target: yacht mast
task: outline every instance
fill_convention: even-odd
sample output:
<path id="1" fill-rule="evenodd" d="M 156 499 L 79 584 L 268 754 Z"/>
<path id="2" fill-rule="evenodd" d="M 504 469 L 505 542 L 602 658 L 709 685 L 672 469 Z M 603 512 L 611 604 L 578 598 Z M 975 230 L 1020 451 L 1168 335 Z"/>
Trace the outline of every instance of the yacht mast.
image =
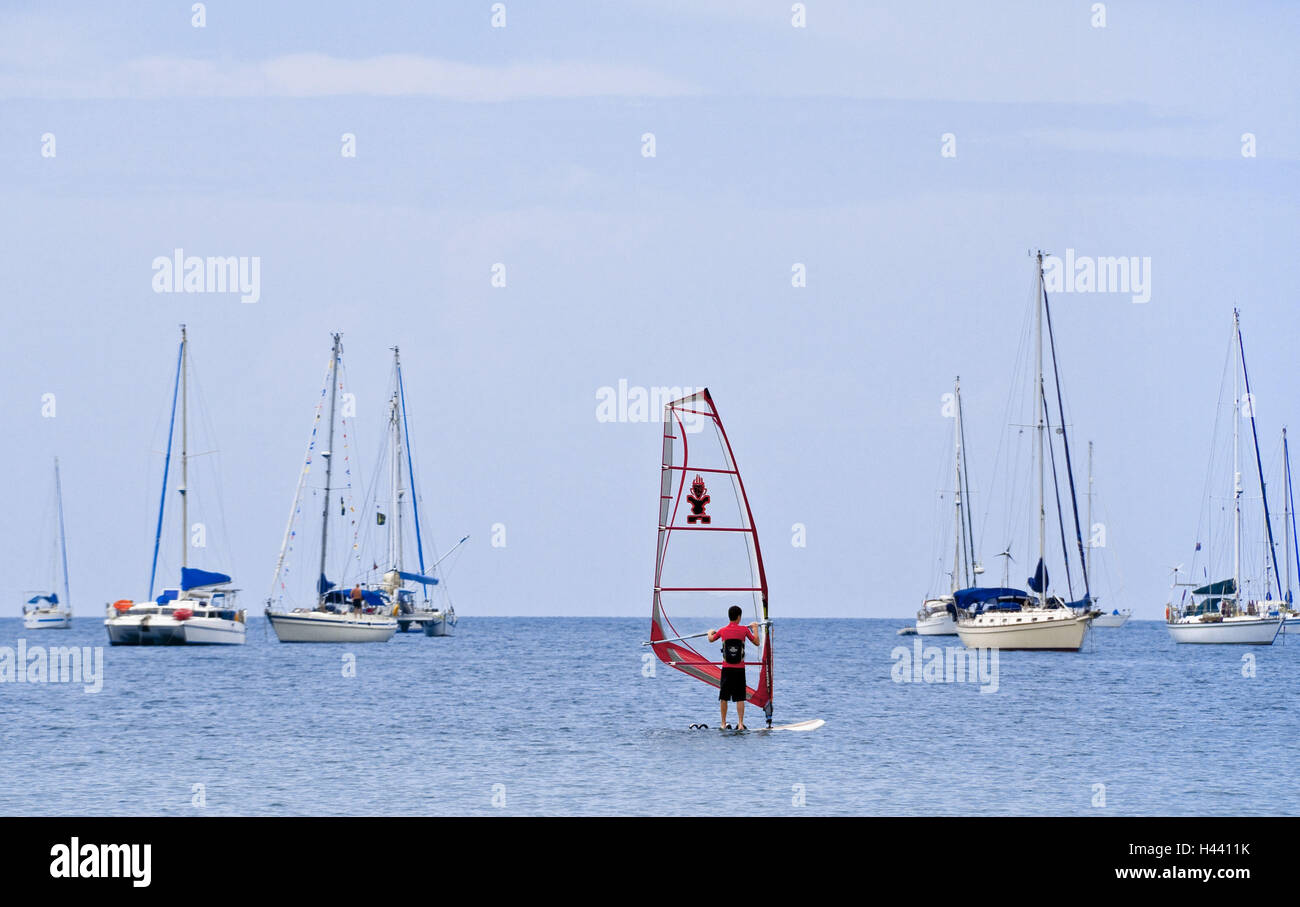
<path id="1" fill-rule="evenodd" d="M 961 586 L 960 574 L 963 549 L 963 541 L 962 492 L 962 474 L 961 465 L 962 451 L 960 423 L 960 380 L 959 375 L 955 380 L 954 400 L 956 409 L 954 413 L 954 499 L 955 503 L 954 524 L 954 558 L 952 572 L 952 590 L 954 594 Z"/>
<path id="2" fill-rule="evenodd" d="M 1242 493 L 1239 448 L 1240 399 L 1239 394 L 1239 363 L 1234 360 L 1234 408 L 1233 431 L 1233 489 L 1234 511 L 1234 565 L 1233 569 L 1234 589 L 1234 608 L 1239 605 L 1241 592 L 1240 583 L 1241 511 L 1241 497 Z M 1239 314 L 1234 308 L 1234 339 L 1239 335 Z"/>
<path id="3" fill-rule="evenodd" d="M 1285 577 L 1286 585 L 1283 599 L 1286 606 L 1290 607 L 1292 585 L 1291 566 L 1291 475 L 1286 427 L 1282 431 L 1282 436 L 1286 487 L 1284 491 L 1284 541 L 1285 563 Z"/>
<path id="4" fill-rule="evenodd" d="M 1044 444 L 1045 438 L 1042 325 L 1043 307 L 1043 284 L 1042 251 L 1038 250 L 1037 255 L 1036 307 L 1036 376 L 1035 391 L 1038 464 L 1039 562 L 1034 575 L 1040 587 L 1038 593 L 1040 606 L 1046 607 L 1046 593 L 1045 542 L 1046 538 L 1045 497 L 1045 475 Z"/>
<path id="5" fill-rule="evenodd" d="M 70 610 L 70 598 L 67 559 L 66 539 L 59 464 L 59 459 L 54 457 L 54 466 L 59 526 L 61 559 L 63 571 L 64 608 Z"/>
<path id="6" fill-rule="evenodd" d="M 401 525 L 404 490 L 402 475 L 401 455 L 403 442 L 399 396 L 395 390 L 390 405 L 390 465 L 391 521 L 389 531 L 389 563 L 391 569 L 400 572 L 402 568 L 402 540 Z M 398 349 L 394 346 L 395 366 L 400 367 Z"/>
<path id="7" fill-rule="evenodd" d="M 181 554 L 181 566 L 183 571 L 188 565 L 189 532 L 187 487 L 188 467 L 187 434 L 188 390 L 187 360 L 188 350 L 186 326 L 181 324 L 181 433 L 180 462 L 181 472 L 179 492 L 181 499 L 181 519 L 180 523 L 182 539 Z M 183 590 L 180 597 L 185 597 Z"/>
<path id="8" fill-rule="evenodd" d="M 325 574 L 327 551 L 328 530 L 330 510 L 331 480 L 333 456 L 334 428 L 337 391 L 339 380 L 339 363 L 341 348 L 340 334 L 334 332 L 331 365 L 331 383 L 329 417 L 327 437 L 327 448 L 322 454 L 325 459 L 325 483 L 322 519 L 320 563 L 318 586 L 318 603 L 323 602 L 326 591 L 324 586 L 326 578 Z"/>
<path id="9" fill-rule="evenodd" d="M 1092 548 L 1093 520 L 1093 484 L 1094 480 L 1093 469 L 1093 441 L 1088 442 L 1088 475 L 1087 498 L 1087 525 L 1088 533 L 1086 545 L 1086 549 L 1089 553 L 1083 564 L 1085 586 L 1088 587 L 1089 571 L 1092 558 L 1091 552 Z"/>

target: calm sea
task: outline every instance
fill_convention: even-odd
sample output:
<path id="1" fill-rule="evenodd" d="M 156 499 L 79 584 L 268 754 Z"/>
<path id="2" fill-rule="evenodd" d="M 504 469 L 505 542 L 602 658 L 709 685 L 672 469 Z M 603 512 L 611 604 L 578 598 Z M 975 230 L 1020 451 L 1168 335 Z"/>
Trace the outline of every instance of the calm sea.
<path id="1" fill-rule="evenodd" d="M 80 684 L 0 683 L 0 812 L 7 814 L 479 814 L 1300 814 L 1295 768 L 1300 731 L 1300 634 L 1267 648 L 1174 646 L 1159 622 L 1095 630 L 1082 653 L 1002 653 L 996 692 L 981 692 L 981 684 L 895 682 L 895 647 L 911 650 L 916 638 L 895 636 L 902 620 L 784 620 L 775 629 L 777 723 L 822 717 L 827 726 L 812 733 L 735 734 L 687 729 L 692 722 L 717 723 L 716 692 L 660 663 L 645 677 L 647 619 L 491 619 L 466 616 L 453 639 L 400 634 L 386 645 L 281 645 L 258 618 L 250 618 L 249 643 L 241 648 L 109 648 L 99 618 L 79 617 L 70 631 L 25 631 L 17 618 L 0 621 L 0 645 L 103 645 L 103 690 L 86 694 Z M 701 629 L 704 622 L 680 622 L 682 633 Z M 344 676 L 348 656 L 355 656 L 355 677 Z M 956 646 L 956 638 L 938 638 L 924 644 Z"/>

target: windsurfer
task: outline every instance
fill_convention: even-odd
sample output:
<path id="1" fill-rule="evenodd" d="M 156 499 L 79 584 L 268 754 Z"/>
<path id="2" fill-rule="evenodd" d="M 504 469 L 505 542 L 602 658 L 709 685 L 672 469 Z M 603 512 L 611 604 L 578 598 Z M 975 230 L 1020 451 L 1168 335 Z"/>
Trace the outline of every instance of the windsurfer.
<path id="1" fill-rule="evenodd" d="M 751 623 L 747 628 L 739 623 L 743 613 L 739 606 L 733 605 L 728 610 L 729 624 L 719 629 L 710 631 L 708 637 L 709 643 L 722 639 L 723 664 L 720 671 L 719 700 L 722 726 L 728 729 L 728 702 L 736 702 L 737 728 L 745 731 L 744 717 L 747 688 L 745 665 L 745 645 L 746 639 L 758 647 L 757 623 Z"/>

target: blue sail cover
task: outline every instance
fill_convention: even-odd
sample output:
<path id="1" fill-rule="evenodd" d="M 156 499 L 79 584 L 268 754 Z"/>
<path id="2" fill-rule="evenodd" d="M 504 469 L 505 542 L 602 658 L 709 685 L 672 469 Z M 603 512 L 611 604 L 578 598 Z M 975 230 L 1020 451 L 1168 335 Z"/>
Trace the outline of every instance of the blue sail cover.
<path id="1" fill-rule="evenodd" d="M 1048 571 L 1044 562 L 1040 558 L 1034 576 L 1027 579 L 1027 583 L 1030 590 L 1040 594 L 1044 593 L 1049 581 Z"/>
<path id="2" fill-rule="evenodd" d="M 403 572 L 399 571 L 398 575 L 402 580 L 418 583 L 425 585 L 436 585 L 439 581 L 437 578 L 426 576 L 420 574 L 408 572 Z"/>
<path id="3" fill-rule="evenodd" d="M 57 594 L 52 593 L 48 594 L 39 594 L 34 596 L 27 601 L 27 604 L 37 604 L 40 602 L 46 602 L 52 605 L 57 605 L 59 601 Z"/>
<path id="4" fill-rule="evenodd" d="M 231 577 L 221 573 L 185 567 L 181 571 L 181 587 L 184 592 L 192 589 L 231 583 Z"/>
<path id="5" fill-rule="evenodd" d="M 954 593 L 956 607 L 965 610 L 979 610 L 976 606 L 989 602 L 995 602 L 1000 598 L 1028 598 L 1025 590 L 1005 587 L 973 587 L 959 590 Z"/>
<path id="6" fill-rule="evenodd" d="M 1092 609 L 1092 600 L 1090 594 L 1086 594 L 1082 599 L 1072 602 L 1067 603 L 1067 607 L 1073 610 L 1080 611 L 1088 611 Z"/>
<path id="7" fill-rule="evenodd" d="M 323 595 L 335 587 L 335 584 L 327 579 L 323 572 L 318 579 L 317 590 L 318 594 Z"/>

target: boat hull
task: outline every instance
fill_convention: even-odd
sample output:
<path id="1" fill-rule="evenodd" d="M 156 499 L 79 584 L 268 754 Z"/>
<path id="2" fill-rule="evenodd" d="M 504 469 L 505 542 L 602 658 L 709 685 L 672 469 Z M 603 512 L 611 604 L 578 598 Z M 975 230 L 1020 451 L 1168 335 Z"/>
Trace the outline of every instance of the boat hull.
<path id="1" fill-rule="evenodd" d="M 1229 618 L 1218 622 L 1168 622 L 1166 626 L 1174 642 L 1180 644 L 1214 644 L 1271 645 L 1281 629 L 1281 620 L 1277 618 L 1238 619 Z"/>
<path id="2" fill-rule="evenodd" d="M 918 617 L 915 624 L 916 634 L 924 636 L 945 636 L 958 635 L 957 624 L 953 616 L 945 612 L 924 618 Z"/>
<path id="3" fill-rule="evenodd" d="M 394 618 L 365 615 L 348 615 L 331 612 L 267 612 L 266 616 L 281 643 L 359 643 L 388 641 L 398 630 L 398 621 Z"/>
<path id="4" fill-rule="evenodd" d="M 44 629 L 70 629 L 71 614 L 67 612 L 29 612 L 24 615 L 24 627 L 29 630 Z"/>
<path id="5" fill-rule="evenodd" d="M 1127 610 L 1118 614 L 1102 614 L 1093 619 L 1092 627 L 1121 627 L 1131 618 L 1131 612 Z"/>
<path id="6" fill-rule="evenodd" d="M 433 637 L 453 636 L 457 620 L 454 613 L 437 612 L 436 615 L 425 621 L 423 625 L 423 631 L 426 636 Z"/>
<path id="7" fill-rule="evenodd" d="M 243 645 L 246 640 L 246 626 L 243 622 L 214 617 L 197 617 L 182 621 L 166 615 L 153 615 L 139 617 L 129 616 L 108 618 L 104 623 L 112 646 L 219 645 Z"/>
<path id="8" fill-rule="evenodd" d="M 1009 650 L 1078 651 L 1086 635 L 1091 618 L 1087 616 L 1044 616 L 1030 612 L 1015 612 L 983 621 L 979 618 L 958 622 L 957 631 L 963 645 L 969 648 L 992 648 Z"/>

